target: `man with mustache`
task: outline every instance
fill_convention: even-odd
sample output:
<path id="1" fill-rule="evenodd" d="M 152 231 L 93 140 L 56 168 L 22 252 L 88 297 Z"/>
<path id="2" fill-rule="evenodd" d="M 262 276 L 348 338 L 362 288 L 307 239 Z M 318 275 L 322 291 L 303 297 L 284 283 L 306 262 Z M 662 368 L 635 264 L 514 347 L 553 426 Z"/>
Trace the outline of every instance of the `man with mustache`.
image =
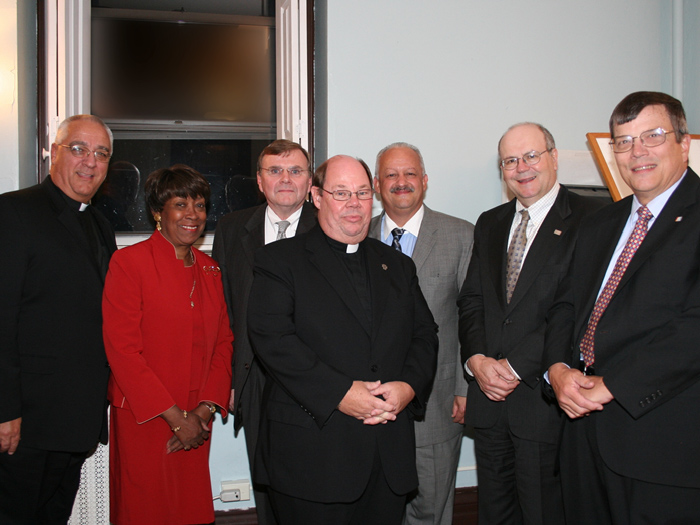
<path id="1" fill-rule="evenodd" d="M 370 235 L 410 257 L 415 263 L 421 289 L 439 328 L 438 368 L 424 416 L 414 422 L 416 437 L 416 459 L 420 486 L 406 506 L 405 524 L 428 524 L 452 525 L 456 472 L 461 447 L 467 387 L 461 363 L 458 336 L 458 313 L 456 301 L 468 267 L 473 241 L 473 225 L 466 221 L 430 210 L 423 202 L 427 188 L 428 176 L 425 172 L 423 157 L 417 147 L 398 141 L 386 147 L 376 155 L 375 186 L 383 204 L 384 212 L 371 221 Z"/>
<path id="2" fill-rule="evenodd" d="M 552 134 L 540 124 L 523 123 L 512 126 L 502 137 L 498 147 L 502 177 L 515 198 L 509 202 L 483 213 L 476 224 L 474 248 L 466 279 L 458 300 L 460 315 L 459 328 L 463 359 L 470 379 L 465 423 L 474 427 L 479 496 L 479 524 L 562 524 L 563 520 L 562 496 L 555 465 L 561 417 L 558 407 L 543 396 L 541 389 L 541 367 L 547 311 L 553 302 L 558 283 L 563 279 L 572 253 L 581 219 L 597 206 L 596 202 L 572 193 L 557 183 L 558 154 Z"/>

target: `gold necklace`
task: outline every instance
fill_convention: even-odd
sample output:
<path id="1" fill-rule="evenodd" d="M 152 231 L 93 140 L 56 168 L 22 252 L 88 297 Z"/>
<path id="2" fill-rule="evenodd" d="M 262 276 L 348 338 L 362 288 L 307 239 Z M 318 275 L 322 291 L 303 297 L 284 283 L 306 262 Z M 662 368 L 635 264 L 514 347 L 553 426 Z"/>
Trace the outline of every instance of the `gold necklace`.
<path id="1" fill-rule="evenodd" d="M 193 278 L 193 285 L 191 291 L 189 295 L 190 300 L 191 308 L 194 308 L 195 304 L 194 305 L 193 294 L 195 289 L 196 283 L 196 278 L 197 277 Z M 191 248 L 190 247 L 189 254 L 192 262 L 190 266 L 194 266 L 196 262 L 196 259 L 194 253 L 193 253 Z"/>

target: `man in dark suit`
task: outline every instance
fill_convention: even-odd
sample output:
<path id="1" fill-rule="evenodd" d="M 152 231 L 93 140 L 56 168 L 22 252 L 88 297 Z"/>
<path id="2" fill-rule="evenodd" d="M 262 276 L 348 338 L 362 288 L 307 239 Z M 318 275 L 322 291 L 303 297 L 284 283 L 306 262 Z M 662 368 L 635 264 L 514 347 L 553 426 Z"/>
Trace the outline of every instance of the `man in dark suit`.
<path id="1" fill-rule="evenodd" d="M 339 155 L 323 163 L 316 171 L 311 195 L 318 210 L 319 226 L 300 236 L 269 245 L 258 251 L 248 313 L 249 333 L 255 351 L 272 378 L 265 385 L 263 412 L 254 473 L 256 480 L 269 485 L 273 507 L 281 524 L 400 524 L 407 494 L 417 486 L 413 415 L 423 411 L 435 371 L 437 350 L 436 325 L 419 288 L 413 261 L 375 239 L 367 239 L 373 195 L 370 171 L 362 161 Z"/>
<path id="2" fill-rule="evenodd" d="M 221 267 L 225 292 L 234 335 L 233 376 L 230 409 L 234 416 L 234 433 L 244 428 L 250 467 L 252 473 L 259 427 L 262 393 L 265 381 L 265 373 L 253 353 L 248 336 L 247 325 L 247 307 L 253 276 L 254 255 L 257 249 L 280 238 L 289 238 L 309 230 L 316 224 L 316 211 L 314 206 L 306 200 L 310 190 L 312 177 L 309 167 L 309 155 L 299 144 L 286 140 L 276 140 L 264 148 L 258 159 L 257 179 L 259 187 L 267 199 L 266 204 L 230 213 L 219 220 L 213 246 L 213 256 Z M 275 520 L 264 487 L 253 485 L 258 521 L 261 525 L 275 524 Z M 279 229 L 282 221 L 286 222 L 283 230 Z"/>
<path id="3" fill-rule="evenodd" d="M 511 127 L 501 138 L 498 148 L 503 179 L 516 199 L 482 214 L 476 225 L 473 255 L 458 302 L 460 313 L 459 331 L 463 357 L 470 380 L 465 423 L 474 427 L 479 491 L 479 524 L 561 524 L 563 520 L 562 497 L 555 466 L 561 414 L 556 405 L 543 397 L 540 384 L 546 314 L 553 301 L 557 285 L 566 273 L 581 219 L 596 206 L 595 202 L 571 193 L 557 182 L 558 153 L 551 133 L 539 124 L 523 123 Z"/>
<path id="4" fill-rule="evenodd" d="M 563 410 L 571 419 L 565 423 L 560 461 L 568 524 L 700 523 L 700 358 L 700 181 L 688 164 L 690 141 L 682 103 L 669 95 L 653 92 L 637 92 L 624 97 L 610 117 L 611 144 L 620 174 L 634 194 L 599 211 L 583 222 L 568 276 L 562 284 L 548 325 L 545 360 L 549 381 Z"/>
<path id="5" fill-rule="evenodd" d="M 473 243 L 473 225 L 463 220 L 433 211 L 423 203 L 428 181 L 421 152 L 416 147 L 405 143 L 394 143 L 381 150 L 377 156 L 375 175 L 375 187 L 381 198 L 384 212 L 371 220 L 370 237 L 378 239 L 408 255 L 415 263 L 421 289 L 438 326 L 439 346 L 437 372 L 424 416 L 415 422 L 416 442 L 416 459 L 420 487 L 407 504 L 404 524 L 452 525 L 456 472 L 461 448 L 467 388 L 461 361 L 458 337 L 458 313 L 456 301 L 467 271 Z"/>
<path id="6" fill-rule="evenodd" d="M 52 147 L 50 176 L 40 185 L 0 196 L 0 220 L 3 225 L 0 241 L 5 248 L 0 255 L 0 402 L 0 522 L 4 524 L 59 524 L 68 521 L 79 484 L 81 467 L 86 455 L 101 441 L 106 442 L 106 390 L 109 371 L 102 339 L 101 296 L 109 258 L 116 248 L 113 231 L 105 218 L 88 204 L 105 177 L 112 150 L 112 133 L 99 118 L 88 115 L 78 115 L 67 119 L 60 125 Z"/>

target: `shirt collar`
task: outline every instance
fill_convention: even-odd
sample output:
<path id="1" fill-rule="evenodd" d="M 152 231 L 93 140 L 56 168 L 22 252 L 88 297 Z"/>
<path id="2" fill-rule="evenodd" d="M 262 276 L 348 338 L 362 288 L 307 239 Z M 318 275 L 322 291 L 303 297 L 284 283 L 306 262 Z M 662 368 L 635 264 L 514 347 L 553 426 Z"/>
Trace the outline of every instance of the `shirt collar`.
<path id="1" fill-rule="evenodd" d="M 268 204 L 266 211 L 266 215 L 271 224 L 275 224 L 283 219 L 280 218 Z M 291 224 L 289 225 L 296 223 L 300 218 L 302 211 L 303 206 L 300 206 L 297 210 L 290 215 L 286 220 Z"/>
<path id="2" fill-rule="evenodd" d="M 404 226 L 400 227 L 406 232 L 410 233 L 417 238 L 424 215 L 425 210 L 425 206 L 422 204 L 418 211 L 408 220 Z M 384 241 L 390 236 L 393 229 L 399 227 L 390 217 L 386 212 L 384 216 L 383 233 L 382 233 Z"/>
<path id="3" fill-rule="evenodd" d="M 647 205 L 647 207 L 652 214 L 653 218 L 657 218 L 665 206 L 671 196 L 675 191 L 687 174 L 687 168 L 686 170 L 679 180 L 674 183 L 673 185 L 650 201 Z M 633 195 L 633 200 L 631 212 L 631 216 L 636 217 L 636 212 L 642 205 L 639 201 L 636 195 Z"/>
<path id="4" fill-rule="evenodd" d="M 546 216 L 557 198 L 560 188 L 559 182 L 555 182 L 552 188 L 541 198 L 530 206 L 526 208 L 520 201 L 516 199 L 516 214 L 525 209 L 527 209 L 529 214 L 531 223 L 536 224 L 543 220 Z"/>

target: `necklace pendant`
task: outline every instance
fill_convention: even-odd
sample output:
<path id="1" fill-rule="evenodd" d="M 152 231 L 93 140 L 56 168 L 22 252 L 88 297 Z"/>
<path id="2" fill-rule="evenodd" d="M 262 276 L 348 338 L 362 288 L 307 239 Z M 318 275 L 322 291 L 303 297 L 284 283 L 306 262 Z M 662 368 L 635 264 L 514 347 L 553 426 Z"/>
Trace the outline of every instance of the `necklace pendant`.
<path id="1" fill-rule="evenodd" d="M 194 308 L 195 304 L 194 305 L 194 301 L 191 301 L 191 307 Z"/>

